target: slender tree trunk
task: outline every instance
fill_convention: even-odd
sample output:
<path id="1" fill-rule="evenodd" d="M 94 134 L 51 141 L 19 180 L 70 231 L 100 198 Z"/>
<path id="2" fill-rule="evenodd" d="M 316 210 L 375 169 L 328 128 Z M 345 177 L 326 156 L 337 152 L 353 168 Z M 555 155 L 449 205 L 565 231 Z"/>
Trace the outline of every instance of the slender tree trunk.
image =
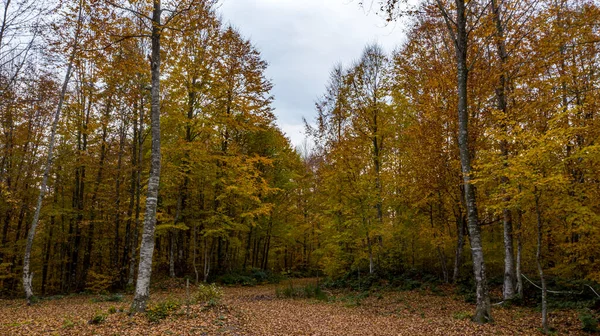
<path id="1" fill-rule="evenodd" d="M 516 288 L 519 298 L 523 298 L 523 286 L 521 268 L 522 246 L 522 231 L 521 233 L 522 225 L 522 211 L 518 209 L 517 231 L 518 233 L 516 237 L 517 241 L 517 245 L 516 268 L 516 274 L 517 286 Z"/>
<path id="2" fill-rule="evenodd" d="M 459 146 L 467 212 L 467 219 L 473 264 L 473 268 L 476 285 L 476 299 L 477 305 L 473 320 L 478 323 L 492 322 L 491 307 L 487 284 L 484 256 L 482 247 L 481 230 L 479 225 L 478 210 L 476 200 L 475 188 L 472 182 L 471 151 L 469 146 L 468 113 L 468 74 L 467 55 L 468 45 L 466 8 L 464 0 L 455 0 L 456 6 L 456 37 L 455 44 L 457 63 L 458 109 L 459 129 Z"/>
<path id="3" fill-rule="evenodd" d="M 271 237 L 271 233 L 273 224 L 273 220 L 272 218 L 273 214 L 271 213 L 269 224 L 267 231 L 267 235 L 265 243 L 265 246 L 263 254 L 263 260 L 262 267 L 260 267 L 264 270 L 267 270 L 268 266 L 268 260 L 270 247 Z M 308 266 L 310 266 L 310 262 L 309 260 Z"/>
<path id="4" fill-rule="evenodd" d="M 436 249 L 440 263 L 440 266 L 444 280 L 447 284 L 449 282 L 448 269 L 447 271 L 446 257 L 444 252 L 437 240 L 437 234 L 434 228 L 434 214 L 433 203 L 430 203 L 430 224 L 433 232 L 433 236 L 434 244 L 436 245 Z M 441 217 L 441 202 L 439 207 L 440 213 Z"/>
<path id="5" fill-rule="evenodd" d="M 206 237 L 204 240 L 204 245 L 203 252 L 204 256 L 203 281 L 206 283 L 208 279 L 210 270 L 211 262 L 210 258 L 212 250 L 212 246 L 209 250 L 208 246 L 208 242 Z M 213 240 L 213 246 L 214 244 L 214 238 Z"/>
<path id="6" fill-rule="evenodd" d="M 453 282 L 455 285 L 458 281 L 460 274 L 460 268 L 462 264 L 462 257 L 464 246 L 464 236 L 465 232 L 464 227 L 465 229 L 464 221 L 465 223 L 465 218 L 459 209 L 459 214 L 456 219 L 457 233 L 457 243 L 456 247 L 454 264 L 453 277 Z"/>
<path id="7" fill-rule="evenodd" d="M 42 282 L 41 289 L 42 295 L 46 295 L 46 288 L 48 272 L 49 266 L 53 234 L 56 219 L 56 215 L 52 215 L 50 219 L 49 235 L 47 241 L 44 254 L 44 259 L 42 271 Z M 55 179 L 54 186 L 55 193 L 54 198 L 53 207 L 56 208 L 58 201 L 58 193 L 56 192 L 57 188 L 58 180 L 58 174 Z"/>
<path id="8" fill-rule="evenodd" d="M 106 108 L 103 122 L 102 137 L 98 170 L 91 199 L 90 220 L 86 248 L 84 252 L 82 276 L 81 282 L 84 286 L 87 280 L 88 271 L 91 267 L 91 255 L 93 246 L 96 215 L 96 205 L 99 187 L 101 182 L 104 168 L 104 164 L 106 156 L 107 146 L 106 140 L 108 133 L 108 128 L 109 116 L 111 108 L 109 102 Z"/>
<path id="9" fill-rule="evenodd" d="M 127 220 L 125 230 L 125 240 L 124 249 L 121 262 L 120 271 L 120 278 L 121 284 L 125 284 L 126 268 L 127 263 L 130 258 L 131 248 L 132 234 L 131 230 L 132 226 L 135 202 L 136 188 L 136 180 L 138 148 L 137 146 L 138 142 L 138 110 L 137 103 L 134 103 L 133 109 L 135 114 L 133 118 L 133 135 L 131 157 L 130 188 L 129 186 L 129 201 L 127 213 Z"/>
<path id="10" fill-rule="evenodd" d="M 77 27 L 73 42 L 73 48 L 68 63 L 63 83 L 60 94 L 57 108 L 53 120 L 48 147 L 48 151 L 45 169 L 43 175 L 36 207 L 30 228 L 27 237 L 26 245 L 23 264 L 23 286 L 28 304 L 31 304 L 34 295 L 32 285 L 33 274 L 30 270 L 30 263 L 32 246 L 38 224 L 44 196 L 46 192 L 47 185 L 51 167 L 53 162 L 53 154 L 56 132 L 71 75 L 74 61 L 77 52 L 79 41 L 79 36 L 81 28 L 82 10 L 82 0 L 80 0 L 79 5 Z"/>
<path id="11" fill-rule="evenodd" d="M 195 284 L 198 284 L 199 280 L 199 274 L 196 261 L 197 257 L 197 230 L 198 230 L 196 222 L 194 222 L 193 227 L 193 245 L 192 250 L 193 248 L 192 255 L 192 263 L 195 276 Z"/>
<path id="12" fill-rule="evenodd" d="M 508 110 L 506 95 L 507 80 L 506 71 L 506 63 L 508 58 L 504 38 L 504 31 L 500 12 L 501 9 L 497 0 L 491 0 L 491 9 L 496 31 L 496 46 L 498 58 L 500 62 L 500 71 L 499 82 L 495 90 L 497 104 L 497 108 L 503 113 L 506 118 Z M 514 298 L 515 294 L 515 274 L 512 221 L 511 211 L 506 208 L 503 211 L 504 265 L 504 273 L 503 296 L 504 300 L 510 300 Z M 508 168 L 508 158 L 509 154 L 508 143 L 507 139 L 501 139 L 500 146 L 504 169 Z M 506 186 L 509 182 L 509 178 L 504 175 L 501 178 L 501 183 Z M 501 125 L 502 130 L 506 133 L 507 127 L 503 121 Z M 509 202 L 511 197 L 505 196 L 503 202 Z"/>
<path id="13" fill-rule="evenodd" d="M 119 270 L 119 249 L 121 245 L 120 241 L 121 211 L 120 207 L 121 203 L 122 164 L 125 147 L 126 133 L 126 126 L 123 120 L 120 131 L 119 147 L 117 163 L 117 174 L 115 184 L 115 193 L 116 197 L 115 202 L 115 238 L 113 247 L 114 251 L 113 252 L 111 261 L 111 265 L 115 270 Z"/>
<path id="14" fill-rule="evenodd" d="M 169 249 L 169 275 L 171 278 L 175 278 L 175 252 L 176 246 L 175 239 L 176 241 L 175 234 L 172 229 L 169 233 L 169 242 L 170 240 Z"/>
<path id="15" fill-rule="evenodd" d="M 542 244 L 543 226 L 541 210 L 539 202 L 540 198 L 540 194 L 536 187 L 535 196 L 536 217 L 537 221 L 537 238 L 536 261 L 538 270 L 541 282 L 542 292 L 542 330 L 544 334 L 547 334 L 549 330 L 548 326 L 547 311 L 547 291 L 543 268 L 542 265 Z"/>
<path id="16" fill-rule="evenodd" d="M 136 259 L 136 254 L 138 245 L 140 221 L 141 199 L 141 191 L 142 187 L 141 182 L 143 155 L 144 111 L 144 102 L 143 95 L 140 101 L 139 127 L 138 136 L 138 150 L 137 155 L 138 155 L 136 171 L 136 194 L 135 217 L 135 226 L 133 230 L 130 251 L 131 249 L 131 256 L 129 266 L 129 272 L 127 286 L 133 286 L 134 282 Z"/>
<path id="17" fill-rule="evenodd" d="M 160 124 L 160 66 L 161 58 L 160 54 L 161 18 L 161 0 L 154 0 L 153 14 L 152 18 L 151 65 L 152 80 L 151 93 L 151 130 L 152 134 L 151 167 L 148 184 L 148 189 L 146 201 L 146 212 L 144 220 L 144 227 L 140 251 L 140 258 L 134 299 L 131 311 L 136 312 L 141 312 L 145 311 L 149 294 L 149 289 L 152 267 L 152 260 L 155 242 L 156 212 L 157 214 L 158 193 L 161 165 Z"/>
<path id="18" fill-rule="evenodd" d="M 369 233 L 367 233 L 366 236 L 368 250 L 369 258 L 369 274 L 373 274 L 374 272 L 374 263 L 372 247 L 372 240 L 369 235 Z"/>

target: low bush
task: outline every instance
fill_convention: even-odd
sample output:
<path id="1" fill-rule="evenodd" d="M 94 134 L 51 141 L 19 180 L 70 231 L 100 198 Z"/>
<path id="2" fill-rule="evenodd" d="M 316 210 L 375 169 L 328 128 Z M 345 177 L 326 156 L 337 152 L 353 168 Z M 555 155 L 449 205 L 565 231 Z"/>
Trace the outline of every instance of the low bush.
<path id="1" fill-rule="evenodd" d="M 592 310 L 588 309 L 584 309 L 580 311 L 579 316 L 579 320 L 581 321 L 582 325 L 582 330 L 588 332 L 595 332 L 593 333 L 600 331 L 598 328 L 598 319 L 595 315 Z"/>
<path id="2" fill-rule="evenodd" d="M 174 313 L 181 307 L 181 303 L 174 299 L 167 299 L 167 300 L 156 303 L 146 310 L 146 317 L 152 322 L 158 322 L 161 320 L 166 318 Z"/>
<path id="3" fill-rule="evenodd" d="M 207 285 L 203 284 L 199 284 L 197 289 L 194 295 L 194 301 L 200 303 L 208 303 L 213 306 L 217 304 L 223 296 L 223 292 L 221 288 L 220 288 L 214 284 Z"/>
<path id="4" fill-rule="evenodd" d="M 102 313 L 96 313 L 89 322 L 89 324 L 91 324 L 95 325 L 103 323 L 106 320 L 107 316 L 106 314 Z"/>

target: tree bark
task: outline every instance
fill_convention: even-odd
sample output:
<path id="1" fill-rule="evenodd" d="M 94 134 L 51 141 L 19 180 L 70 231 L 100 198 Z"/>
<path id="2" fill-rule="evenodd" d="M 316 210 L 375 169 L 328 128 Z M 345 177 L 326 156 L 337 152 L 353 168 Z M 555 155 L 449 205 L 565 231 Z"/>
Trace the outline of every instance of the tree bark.
<path id="1" fill-rule="evenodd" d="M 501 9 L 497 0 L 491 0 L 491 9 L 495 27 L 497 56 L 500 62 L 500 71 L 499 82 L 495 90 L 497 103 L 497 107 L 503 114 L 506 117 L 508 110 L 506 95 L 507 79 L 505 68 L 508 56 L 506 50 L 504 32 L 500 13 Z M 515 296 L 515 273 L 512 220 L 511 211 L 507 208 L 503 208 L 503 215 L 504 261 L 504 272 L 503 295 L 503 300 L 512 300 Z M 503 162 L 503 167 L 508 169 L 508 158 L 509 154 L 508 143 L 507 139 L 501 139 L 500 143 L 501 155 Z M 506 186 L 509 182 L 509 178 L 504 175 L 501 178 L 501 183 Z M 506 123 L 502 122 L 500 126 L 505 134 L 507 129 Z M 506 196 L 502 198 L 505 203 L 510 202 L 510 197 Z"/>
<path id="2" fill-rule="evenodd" d="M 135 266 L 136 254 L 139 236 L 141 200 L 141 180 L 143 157 L 143 145 L 144 139 L 143 135 L 144 131 L 144 100 L 142 95 L 140 101 L 139 126 L 137 142 L 138 144 L 136 175 L 136 189 L 135 222 L 135 226 L 133 230 L 130 249 L 131 251 L 131 255 L 129 263 L 129 272 L 127 286 L 134 286 Z"/>
<path id="3" fill-rule="evenodd" d="M 84 286 L 87 280 L 88 271 L 91 266 L 91 256 L 93 245 L 96 216 L 96 204 L 100 183 L 102 179 L 103 172 L 107 149 L 108 122 L 111 109 L 110 101 L 106 106 L 102 129 L 102 137 L 98 170 L 91 199 L 90 220 L 88 232 L 86 248 L 84 252 L 83 265 L 82 283 Z"/>
<path id="4" fill-rule="evenodd" d="M 149 294 L 149 289 L 155 240 L 156 218 L 161 165 L 160 130 L 160 69 L 161 57 L 160 53 L 161 25 L 161 0 L 154 0 L 152 23 L 151 48 L 151 75 L 152 79 L 151 92 L 151 132 L 152 136 L 151 159 L 151 166 L 148 184 L 148 189 L 146 201 L 146 211 L 144 221 L 144 226 L 140 251 L 140 258 L 134 299 L 131 309 L 132 312 L 141 312 L 145 311 Z"/>
<path id="5" fill-rule="evenodd" d="M 542 230 L 543 226 L 541 210 L 539 202 L 540 198 L 540 194 L 536 188 L 534 197 L 535 197 L 536 218 L 537 222 L 537 241 L 536 258 L 536 262 L 540 278 L 542 290 L 542 330 L 544 334 L 547 334 L 549 330 L 548 326 L 547 311 L 547 291 L 543 268 L 542 265 L 542 237 L 543 233 Z"/>
<path id="6" fill-rule="evenodd" d="M 460 268 L 462 264 L 462 257 L 464 246 L 464 239 L 465 231 L 464 233 L 465 224 L 464 226 L 465 219 L 461 211 L 459 209 L 459 213 L 456 219 L 457 235 L 457 243 L 456 247 L 454 264 L 453 275 L 453 282 L 455 285 L 458 281 L 460 274 Z"/>
<path id="7" fill-rule="evenodd" d="M 467 56 L 468 44 L 467 21 L 467 12 L 464 0 L 455 0 L 456 8 L 456 14 L 455 48 L 457 63 L 458 114 L 460 160 L 464 185 L 468 227 L 476 286 L 477 305 L 473 320 L 478 323 L 492 322 L 491 308 L 487 284 L 484 256 L 482 247 L 481 230 L 479 224 L 475 190 L 472 180 L 471 151 L 469 146 L 468 113 L 468 73 Z M 446 13 L 444 9 L 440 3 L 440 8 Z"/>
<path id="8" fill-rule="evenodd" d="M 516 275 L 517 285 L 516 290 L 519 298 L 523 298 L 523 286 L 521 268 L 522 246 L 522 234 L 521 230 L 522 224 L 522 211 L 518 209 L 517 215 L 518 213 L 517 224 L 517 245 L 516 268 Z"/>
<path id="9" fill-rule="evenodd" d="M 44 196 L 45 196 L 50 171 L 53 161 L 53 153 L 55 142 L 56 132 L 72 71 L 74 60 L 78 49 L 79 37 L 81 28 L 82 14 L 82 1 L 80 0 L 79 4 L 77 25 L 73 43 L 73 48 L 69 59 L 67 68 L 62 86 L 56 111 L 54 117 L 51 130 L 48 148 L 48 152 L 45 169 L 43 175 L 36 207 L 30 228 L 27 236 L 26 247 L 24 255 L 23 268 L 23 286 L 28 304 L 31 304 L 34 296 L 32 285 L 33 274 L 30 270 L 30 263 L 32 246 L 38 224 Z"/>

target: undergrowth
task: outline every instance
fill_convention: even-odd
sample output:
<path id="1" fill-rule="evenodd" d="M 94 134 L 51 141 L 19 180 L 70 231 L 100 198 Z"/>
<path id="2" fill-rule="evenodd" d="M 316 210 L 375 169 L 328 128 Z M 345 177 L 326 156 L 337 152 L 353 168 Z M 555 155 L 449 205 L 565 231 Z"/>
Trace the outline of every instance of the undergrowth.
<path id="1" fill-rule="evenodd" d="M 272 272 L 259 269 L 253 269 L 247 272 L 233 272 L 222 275 L 216 278 L 216 282 L 226 285 L 230 286 L 234 285 L 249 286 L 254 286 L 259 284 L 263 284 L 267 283 L 276 284 L 280 282 L 285 279 L 286 276 Z"/>
<path id="2" fill-rule="evenodd" d="M 276 296 L 279 298 L 313 298 L 322 301 L 329 301 L 329 296 L 323 290 L 320 285 L 316 284 L 307 284 L 303 286 L 295 287 L 292 281 L 289 281 L 288 286 L 281 288 L 276 288 Z"/>
<path id="3" fill-rule="evenodd" d="M 175 299 L 170 298 L 163 301 L 157 303 L 153 305 L 146 310 L 146 317 L 152 322 L 158 322 L 163 319 L 164 319 L 178 311 L 181 306 L 181 302 Z"/>

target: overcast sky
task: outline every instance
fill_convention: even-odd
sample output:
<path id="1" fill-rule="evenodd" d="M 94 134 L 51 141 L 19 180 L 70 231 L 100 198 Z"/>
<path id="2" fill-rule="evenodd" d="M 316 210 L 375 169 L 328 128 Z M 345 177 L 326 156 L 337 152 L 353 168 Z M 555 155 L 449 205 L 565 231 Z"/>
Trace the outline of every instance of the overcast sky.
<path id="1" fill-rule="evenodd" d="M 391 52 L 404 38 L 403 29 L 393 24 L 386 26 L 384 20 L 373 12 L 369 12 L 359 7 L 357 0 L 222 0 L 221 13 L 225 23 L 230 23 L 240 30 L 242 34 L 251 40 L 269 64 L 267 75 L 273 82 L 275 99 L 274 104 L 278 124 L 295 146 L 302 144 L 304 137 L 304 128 L 302 117 L 312 122 L 315 116 L 314 103 L 323 92 L 331 69 L 338 61 L 347 66 L 358 58 L 366 44 L 376 42 L 383 46 L 386 51 Z"/>

